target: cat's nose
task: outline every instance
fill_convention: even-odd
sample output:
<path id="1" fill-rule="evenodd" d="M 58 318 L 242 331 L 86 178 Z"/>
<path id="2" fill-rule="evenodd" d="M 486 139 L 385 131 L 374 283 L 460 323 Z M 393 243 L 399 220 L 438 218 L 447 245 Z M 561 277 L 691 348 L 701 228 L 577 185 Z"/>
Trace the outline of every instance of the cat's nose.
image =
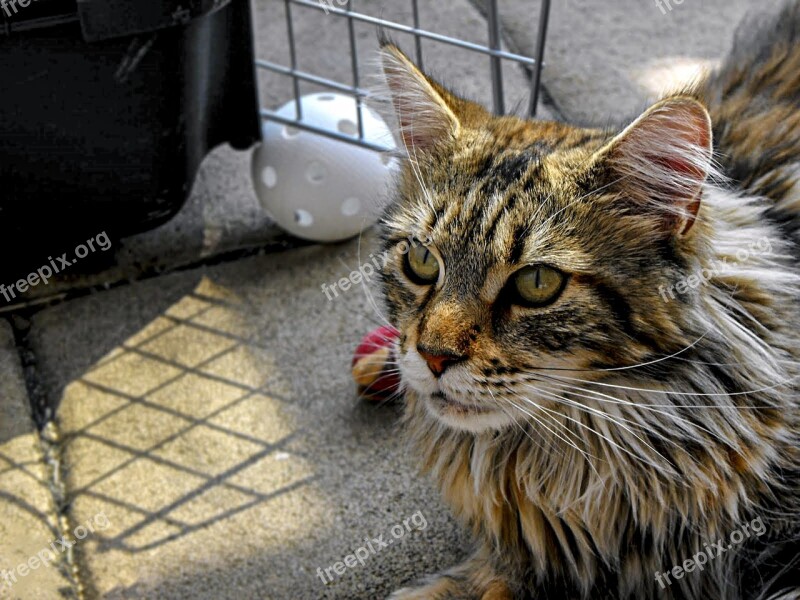
<path id="1" fill-rule="evenodd" d="M 417 344 L 417 349 L 419 353 L 425 360 L 434 376 L 438 377 L 442 375 L 448 367 L 466 359 L 466 355 L 460 355 L 453 352 L 445 351 L 438 349 L 435 350 L 421 344 Z"/>

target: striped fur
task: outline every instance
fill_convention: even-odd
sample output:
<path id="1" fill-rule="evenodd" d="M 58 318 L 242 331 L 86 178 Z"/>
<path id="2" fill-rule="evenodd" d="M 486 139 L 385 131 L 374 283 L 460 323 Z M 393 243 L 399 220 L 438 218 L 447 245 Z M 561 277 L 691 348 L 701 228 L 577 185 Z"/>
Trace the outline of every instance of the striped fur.
<path id="1" fill-rule="evenodd" d="M 797 379 L 800 375 L 800 275 L 797 244 L 800 221 L 800 2 L 792 0 L 776 16 L 743 26 L 729 59 L 705 80 L 664 99 L 622 130 L 582 129 L 563 124 L 494 116 L 451 93 L 417 69 L 393 44 L 383 46 L 384 65 L 408 153 L 395 201 L 382 220 L 382 239 L 389 258 L 382 277 L 390 320 L 402 332 L 396 351 L 406 397 L 405 426 L 425 472 L 434 478 L 454 512 L 474 533 L 477 548 L 468 562 L 396 593 L 393 598 L 519 599 L 524 598 L 791 600 L 800 598 L 800 408 Z M 547 307 L 527 308 L 508 300 L 513 273 L 531 263 L 557 267 L 570 278 L 561 296 Z M 662 587 L 655 578 L 756 520 L 764 524 L 764 535 L 751 535 L 698 570 Z M 427 238 L 443 272 L 436 285 L 418 285 L 406 276 L 401 241 Z M 466 357 L 436 379 L 416 348 L 421 339 L 441 352 Z"/>

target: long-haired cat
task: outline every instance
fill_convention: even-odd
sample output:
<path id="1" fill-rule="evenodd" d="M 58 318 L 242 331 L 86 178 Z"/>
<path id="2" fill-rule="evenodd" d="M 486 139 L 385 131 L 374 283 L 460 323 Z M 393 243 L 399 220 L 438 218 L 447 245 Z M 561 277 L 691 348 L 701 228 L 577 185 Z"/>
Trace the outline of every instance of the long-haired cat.
<path id="1" fill-rule="evenodd" d="M 382 242 L 389 257 L 382 280 L 390 318 L 400 333 L 395 351 L 405 393 L 405 425 L 422 462 L 456 515 L 474 532 L 477 547 L 467 562 L 394 593 L 395 599 L 622 599 L 800 600 L 800 400 L 800 271 L 797 266 L 800 217 L 800 2 L 793 0 L 768 19 L 755 20 L 742 27 L 728 60 L 697 84 L 661 100 L 624 129 L 614 131 L 496 116 L 451 92 L 416 67 L 393 43 L 383 44 L 383 65 L 407 155 L 395 201 L 382 219 Z M 407 250 L 410 237 L 431 241 Z"/>

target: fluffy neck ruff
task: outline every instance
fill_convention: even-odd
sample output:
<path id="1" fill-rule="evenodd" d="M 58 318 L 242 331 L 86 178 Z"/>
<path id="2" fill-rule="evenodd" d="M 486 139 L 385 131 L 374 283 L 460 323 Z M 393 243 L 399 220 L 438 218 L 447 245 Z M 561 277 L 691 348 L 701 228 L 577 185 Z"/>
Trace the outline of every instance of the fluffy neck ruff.
<path id="1" fill-rule="evenodd" d="M 688 337 L 685 350 L 644 367 L 610 371 L 590 381 L 574 378 L 549 379 L 547 374 L 527 373 L 524 380 L 571 401 L 557 411 L 540 410 L 539 419 L 503 431 L 475 434 L 451 430 L 434 420 L 412 391 L 407 395 L 406 429 L 422 460 L 424 470 L 432 475 L 457 516 L 470 526 L 478 538 L 494 550 L 499 568 L 525 572 L 532 590 L 553 580 L 567 581 L 577 594 L 587 597 L 600 586 L 614 588 L 618 597 L 654 597 L 653 573 L 670 569 L 702 548 L 704 543 L 724 538 L 744 520 L 758 514 L 769 520 L 769 504 L 799 508 L 797 484 L 781 480 L 781 469 L 798 464 L 797 369 L 796 299 L 800 286 L 788 245 L 764 217 L 763 203 L 708 184 L 703 204 L 715 228 L 706 232 L 707 244 L 698 251 L 695 268 L 706 273 L 704 282 L 680 300 L 680 328 Z M 703 576 L 719 585 L 731 575 L 732 553 L 711 564 Z M 668 591 L 687 598 L 704 597 L 687 577 Z M 787 521 L 776 520 L 768 525 L 773 534 Z M 747 256 L 736 252 L 750 247 Z"/>

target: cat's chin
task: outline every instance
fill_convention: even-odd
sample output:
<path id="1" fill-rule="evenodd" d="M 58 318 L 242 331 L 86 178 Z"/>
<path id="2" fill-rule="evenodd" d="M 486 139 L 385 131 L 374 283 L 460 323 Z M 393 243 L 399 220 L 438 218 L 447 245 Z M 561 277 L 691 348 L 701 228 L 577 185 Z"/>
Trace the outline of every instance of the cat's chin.
<path id="1" fill-rule="evenodd" d="M 475 433 L 480 433 L 493 430 L 502 430 L 514 424 L 510 416 L 502 411 L 490 406 L 478 406 L 460 402 L 439 392 L 424 395 L 423 402 L 429 414 L 438 421 L 450 428 Z"/>

